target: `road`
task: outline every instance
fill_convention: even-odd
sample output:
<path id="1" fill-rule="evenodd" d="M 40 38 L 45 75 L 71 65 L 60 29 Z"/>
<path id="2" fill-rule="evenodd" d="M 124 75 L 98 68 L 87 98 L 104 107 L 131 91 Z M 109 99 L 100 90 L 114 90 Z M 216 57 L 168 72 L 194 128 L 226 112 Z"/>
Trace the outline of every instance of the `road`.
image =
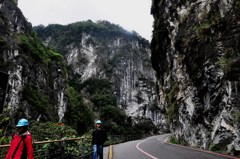
<path id="1" fill-rule="evenodd" d="M 115 145 L 113 145 L 113 159 L 240 159 L 240 158 L 225 155 L 221 155 L 216 153 L 212 153 L 207 151 L 203 151 L 198 149 L 193 149 L 181 146 L 165 143 L 166 138 L 170 135 L 168 134 L 164 135 L 155 136 L 142 140 L 138 140 L 124 143 Z"/>

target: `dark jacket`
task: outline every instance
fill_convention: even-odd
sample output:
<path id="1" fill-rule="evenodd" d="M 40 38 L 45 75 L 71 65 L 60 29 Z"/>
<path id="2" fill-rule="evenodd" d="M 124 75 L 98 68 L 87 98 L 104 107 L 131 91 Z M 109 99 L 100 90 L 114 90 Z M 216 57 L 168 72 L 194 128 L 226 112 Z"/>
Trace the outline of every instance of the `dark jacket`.
<path id="1" fill-rule="evenodd" d="M 107 132 L 103 129 L 97 130 L 99 129 L 95 129 L 92 133 L 92 143 L 93 145 L 104 144 L 107 139 Z"/>

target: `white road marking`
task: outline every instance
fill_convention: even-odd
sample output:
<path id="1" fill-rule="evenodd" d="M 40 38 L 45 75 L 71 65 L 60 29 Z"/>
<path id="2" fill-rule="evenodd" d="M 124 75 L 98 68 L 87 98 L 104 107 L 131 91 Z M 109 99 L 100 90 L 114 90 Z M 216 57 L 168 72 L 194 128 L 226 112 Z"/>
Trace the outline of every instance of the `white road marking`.
<path id="1" fill-rule="evenodd" d="M 139 145 L 148 140 L 150 138 L 146 139 L 140 142 L 136 145 L 136 147 L 138 150 L 152 159 L 159 159 L 146 152 L 140 148 L 139 149 Z"/>

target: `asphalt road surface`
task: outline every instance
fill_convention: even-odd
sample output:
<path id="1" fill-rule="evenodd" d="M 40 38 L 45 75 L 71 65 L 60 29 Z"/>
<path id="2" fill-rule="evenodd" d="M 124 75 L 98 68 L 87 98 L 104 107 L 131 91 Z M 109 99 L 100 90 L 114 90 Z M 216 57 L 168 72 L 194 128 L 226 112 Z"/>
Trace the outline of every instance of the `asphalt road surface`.
<path id="1" fill-rule="evenodd" d="M 234 157 L 232 156 L 222 155 L 215 153 L 198 149 L 189 148 L 181 146 L 166 143 L 165 141 L 169 134 L 165 134 L 167 135 L 161 135 L 152 137 L 142 140 L 138 140 L 124 143 L 115 145 L 113 145 L 113 159 L 240 159 L 240 158 Z"/>

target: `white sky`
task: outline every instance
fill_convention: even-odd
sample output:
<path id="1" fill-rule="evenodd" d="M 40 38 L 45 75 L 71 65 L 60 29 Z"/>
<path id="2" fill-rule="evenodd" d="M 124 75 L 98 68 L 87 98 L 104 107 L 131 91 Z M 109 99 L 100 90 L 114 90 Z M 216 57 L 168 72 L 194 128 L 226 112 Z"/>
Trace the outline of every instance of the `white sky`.
<path id="1" fill-rule="evenodd" d="M 152 33 L 153 18 L 150 12 L 151 4 L 152 0 L 18 0 L 18 6 L 22 11 L 24 15 L 28 20 L 34 26 L 41 24 L 45 25 L 52 24 L 67 24 L 80 21 L 84 21 L 89 19 L 95 22 L 98 20 L 106 20 L 112 23 L 117 24 L 129 31 L 133 30 L 143 37 L 150 41 Z"/>

